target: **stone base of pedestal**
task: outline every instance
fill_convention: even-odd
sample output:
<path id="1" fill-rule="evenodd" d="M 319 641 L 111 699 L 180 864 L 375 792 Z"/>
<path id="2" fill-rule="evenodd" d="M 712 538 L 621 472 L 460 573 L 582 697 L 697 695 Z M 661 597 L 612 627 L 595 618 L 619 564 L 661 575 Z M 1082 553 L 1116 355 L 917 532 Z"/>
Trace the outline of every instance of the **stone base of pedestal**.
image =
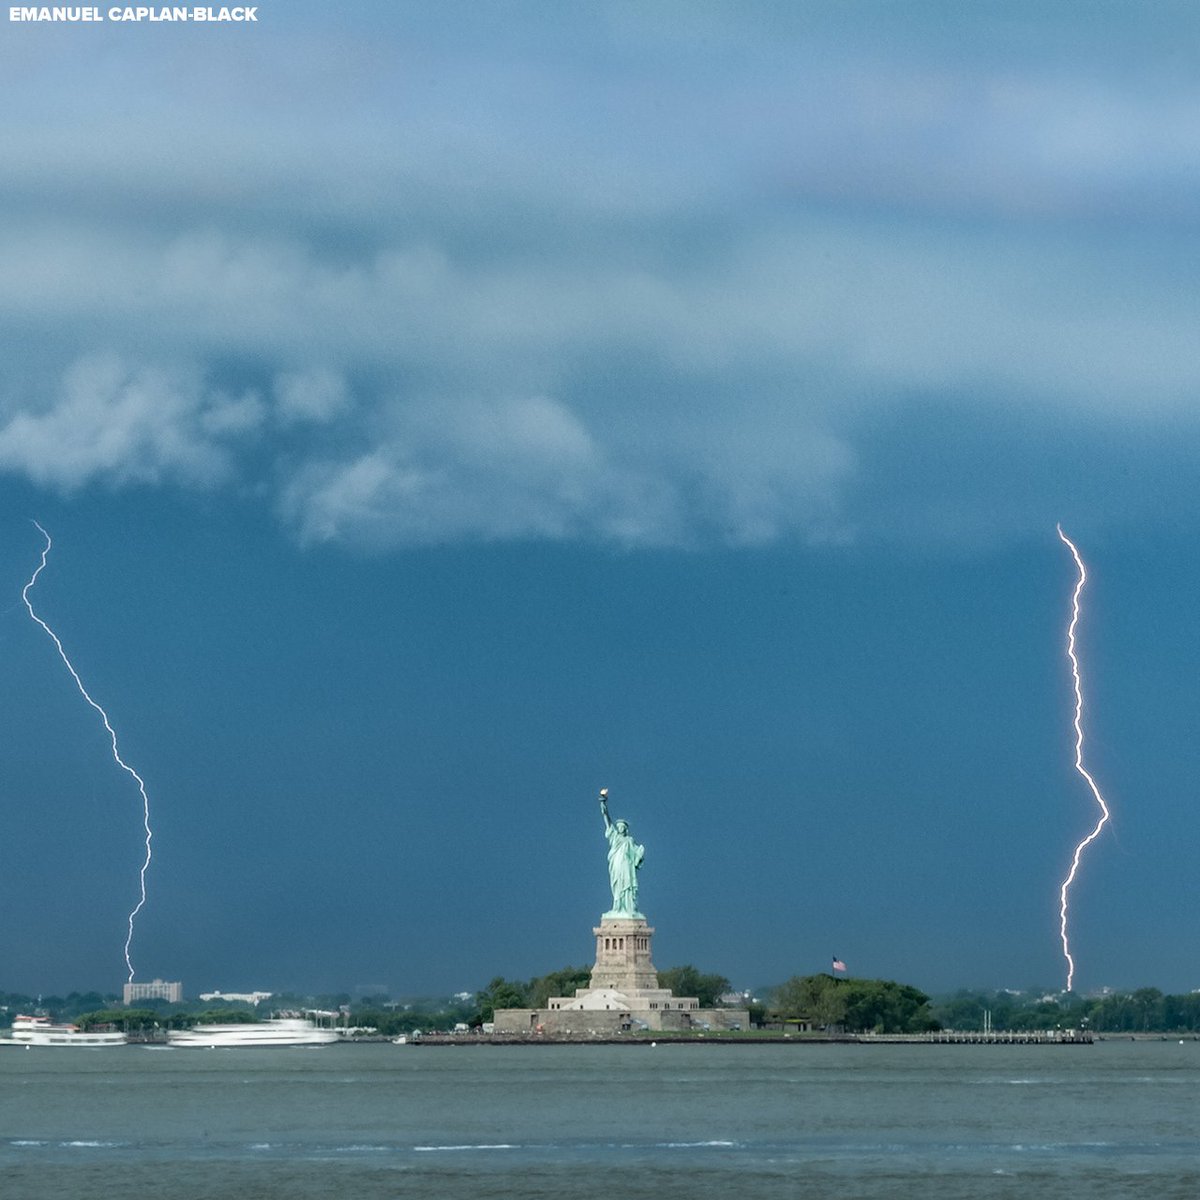
<path id="1" fill-rule="evenodd" d="M 651 946 L 654 930 L 644 918 L 605 916 L 593 931 L 596 938 L 596 957 L 590 981 L 590 990 L 613 989 L 626 993 L 658 988 L 657 973 L 652 961 Z"/>
<path id="2" fill-rule="evenodd" d="M 608 990 L 577 995 L 573 999 L 552 998 L 545 1009 L 519 1009 L 497 1010 L 494 1015 L 493 1032 L 500 1035 L 545 1035 L 583 1038 L 649 1031 L 703 1033 L 710 1031 L 743 1031 L 750 1028 L 748 1011 L 744 1009 L 700 1009 L 695 998 L 678 998 L 661 991 L 662 1000 L 652 1000 L 645 996 L 628 997 Z"/>

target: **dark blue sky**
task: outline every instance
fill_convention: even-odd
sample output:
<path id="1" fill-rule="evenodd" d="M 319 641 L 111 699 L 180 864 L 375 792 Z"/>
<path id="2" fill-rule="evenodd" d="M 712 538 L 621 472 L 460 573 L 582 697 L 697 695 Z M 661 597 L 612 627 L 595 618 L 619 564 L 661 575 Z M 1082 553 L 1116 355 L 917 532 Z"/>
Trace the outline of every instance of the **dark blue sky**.
<path id="1" fill-rule="evenodd" d="M 118 729 L 123 754 L 150 785 L 156 851 L 133 951 L 139 977 L 183 978 L 187 990 L 381 985 L 396 992 L 467 989 L 591 959 L 590 927 L 607 904 L 598 787 L 648 847 L 641 888 L 661 967 L 689 961 L 751 987 L 845 959 L 854 973 L 895 976 L 927 987 L 1061 985 L 1057 885 L 1095 810 L 1071 764 L 1070 689 L 1062 639 L 1075 571 L 1053 528 L 1061 520 L 1092 568 L 1080 641 L 1088 691 L 1088 763 L 1115 810 L 1072 895 L 1076 986 L 1200 986 L 1193 960 L 1195 606 L 1200 500 L 1196 262 L 1199 88 L 1180 54 L 1200 20 L 1184 5 L 910 5 L 617 4 L 310 4 L 262 4 L 257 28 L 0 27 L 0 79 L 13 120 L 0 190 L 0 649 L 7 666 L 0 903 L 7 916 L 0 989 L 118 986 L 140 851 L 140 802 L 50 644 L 19 602 L 48 528 L 56 544 L 33 599 Z"/>

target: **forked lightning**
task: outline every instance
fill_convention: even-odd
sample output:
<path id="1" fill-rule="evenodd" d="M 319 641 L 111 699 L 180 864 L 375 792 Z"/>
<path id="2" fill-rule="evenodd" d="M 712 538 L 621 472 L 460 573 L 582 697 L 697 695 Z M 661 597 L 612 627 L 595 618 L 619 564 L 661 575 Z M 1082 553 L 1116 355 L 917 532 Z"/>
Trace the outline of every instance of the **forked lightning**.
<path id="1" fill-rule="evenodd" d="M 104 709 L 91 697 L 68 657 L 58 636 L 35 611 L 28 597 L 46 563 L 53 542 L 46 530 L 35 519 L 33 523 L 46 540 L 39 565 L 22 591 L 22 598 L 33 620 L 42 627 L 53 642 L 59 654 L 87 703 L 98 712 L 111 739 L 112 754 L 117 764 L 136 781 L 142 800 L 145 837 L 145 857 L 139 873 L 140 897 L 128 917 L 128 929 L 124 952 L 129 982 L 133 981 L 135 973 L 131 958 L 135 919 L 147 902 L 146 875 L 152 859 L 151 845 L 152 837 L 149 800 L 144 781 L 138 773 L 121 758 L 118 748 L 117 736 Z"/>
<path id="2" fill-rule="evenodd" d="M 1080 667 L 1076 649 L 1076 630 L 1080 616 L 1080 599 L 1087 577 L 1085 566 L 1075 545 L 1057 525 L 1058 536 L 1069 549 L 1076 565 L 1078 576 L 1072 599 L 1072 612 L 1067 631 L 1067 653 L 1071 667 L 1075 699 L 1073 724 L 1075 735 L 1075 768 L 1086 782 L 1100 811 L 1099 819 L 1093 829 L 1075 848 L 1069 871 L 1060 888 L 1060 936 L 1067 966 L 1066 991 L 1072 991 L 1075 965 L 1070 949 L 1068 933 L 1068 892 L 1077 875 L 1083 851 L 1098 836 L 1110 817 L 1109 809 L 1094 779 L 1083 763 L 1084 736 L 1082 723 L 1083 697 Z"/>

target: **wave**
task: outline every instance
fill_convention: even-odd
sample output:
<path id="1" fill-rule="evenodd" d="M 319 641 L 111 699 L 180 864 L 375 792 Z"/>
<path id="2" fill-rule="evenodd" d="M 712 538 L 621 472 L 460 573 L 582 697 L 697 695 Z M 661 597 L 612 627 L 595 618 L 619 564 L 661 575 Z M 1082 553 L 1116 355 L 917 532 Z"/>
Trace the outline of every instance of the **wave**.
<path id="1" fill-rule="evenodd" d="M 515 1150 L 521 1148 L 514 1144 L 451 1144 L 449 1145 L 434 1145 L 414 1146 L 413 1151 L 424 1152 L 508 1150 Z"/>

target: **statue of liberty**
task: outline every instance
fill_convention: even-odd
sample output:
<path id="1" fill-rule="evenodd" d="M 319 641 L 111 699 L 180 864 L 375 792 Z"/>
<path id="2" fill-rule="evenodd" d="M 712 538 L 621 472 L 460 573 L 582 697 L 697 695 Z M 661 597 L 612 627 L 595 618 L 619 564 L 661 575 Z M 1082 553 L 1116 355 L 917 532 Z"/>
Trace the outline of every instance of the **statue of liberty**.
<path id="1" fill-rule="evenodd" d="M 637 906 L 638 896 L 637 872 L 643 860 L 645 851 L 644 846 L 635 843 L 625 820 L 610 821 L 607 805 L 607 788 L 600 790 L 600 806 L 605 825 L 605 833 L 608 843 L 608 868 L 612 899 L 612 910 L 603 914 L 604 918 L 633 918 L 644 919 Z"/>

